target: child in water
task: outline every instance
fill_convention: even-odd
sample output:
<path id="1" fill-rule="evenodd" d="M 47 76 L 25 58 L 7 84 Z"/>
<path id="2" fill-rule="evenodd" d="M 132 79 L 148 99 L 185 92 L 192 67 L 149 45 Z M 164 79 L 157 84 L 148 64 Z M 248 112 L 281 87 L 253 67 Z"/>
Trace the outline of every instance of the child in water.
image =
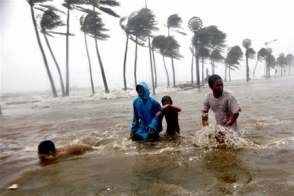
<path id="1" fill-rule="evenodd" d="M 82 154 L 86 151 L 92 150 L 94 149 L 90 146 L 85 144 L 78 144 L 62 148 L 60 148 L 56 149 L 54 143 L 50 140 L 43 140 L 38 146 L 38 156 L 40 160 L 45 160 L 52 159 L 63 158 L 72 155 L 78 155 Z"/>
<path id="2" fill-rule="evenodd" d="M 181 110 L 182 109 L 178 107 L 173 105 L 172 106 L 173 102 L 170 96 L 164 96 L 161 101 L 162 103 L 162 112 L 161 117 L 162 119 L 164 115 L 165 116 L 167 127 L 165 135 L 168 136 L 172 137 L 173 139 L 177 139 L 180 135 L 180 129 L 178 119 L 178 114 Z"/>

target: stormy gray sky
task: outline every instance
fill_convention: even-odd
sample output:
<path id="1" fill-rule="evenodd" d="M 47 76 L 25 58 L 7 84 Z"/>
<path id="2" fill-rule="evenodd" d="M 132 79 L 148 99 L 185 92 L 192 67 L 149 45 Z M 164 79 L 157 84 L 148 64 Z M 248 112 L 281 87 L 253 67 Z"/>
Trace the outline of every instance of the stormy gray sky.
<path id="1" fill-rule="evenodd" d="M 183 20 L 183 30 L 187 32 L 187 37 L 173 34 L 181 45 L 181 54 L 185 57 L 179 61 L 175 60 L 176 78 L 177 82 L 190 80 L 191 55 L 189 48 L 190 41 L 193 34 L 189 31 L 187 23 L 191 17 L 196 16 L 202 19 L 204 27 L 214 25 L 227 34 L 227 43 L 228 47 L 239 45 L 243 51 L 242 42 L 245 38 L 251 39 L 253 48 L 257 53 L 267 42 L 278 39 L 267 46 L 273 48 L 273 54 L 276 58 L 282 52 L 286 55 L 290 53 L 294 54 L 294 28 L 293 24 L 294 12 L 294 0 L 208 0 L 204 1 L 194 0 L 148 0 L 148 6 L 155 14 L 161 30 L 155 34 L 168 34 L 163 24 L 171 14 L 178 14 Z M 51 90 L 49 81 L 35 35 L 29 5 L 25 0 L 0 0 L 1 50 L 0 93 Z M 122 70 L 126 38 L 119 25 L 119 19 L 102 14 L 103 20 L 109 31 L 110 38 L 106 41 L 98 41 L 109 88 L 123 87 Z M 79 12 L 75 11 L 71 14 L 71 23 L 70 31 L 75 35 L 70 40 L 70 86 L 79 87 L 90 87 L 89 72 L 83 34 L 79 31 Z M 148 48 L 138 48 L 138 81 L 151 82 Z M 49 39 L 50 43 L 59 63 L 65 82 L 65 37 L 56 35 Z M 120 0 L 121 6 L 117 8 L 113 8 L 121 17 L 130 15 L 134 11 L 139 10 L 145 6 L 145 0 Z M 91 54 L 94 82 L 95 86 L 103 86 L 100 70 L 95 50 L 94 39 L 88 38 L 89 47 Z M 134 44 L 130 42 L 127 64 L 127 82 L 129 87 L 133 87 L 134 53 Z M 54 77 L 56 88 L 60 89 L 56 67 L 49 53 L 42 36 L 42 42 L 46 52 L 50 68 Z M 161 56 L 156 56 L 157 67 L 160 82 L 165 82 L 166 78 Z M 245 79 L 245 57 L 238 71 L 234 72 L 232 79 Z M 262 76 L 264 63 L 258 63 L 258 76 Z M 223 67 L 219 63 L 216 73 L 222 76 L 224 75 Z M 166 59 L 171 81 L 172 77 L 170 60 Z M 256 60 L 251 60 L 249 64 L 251 70 L 253 70 Z M 60 5 L 63 0 L 54 0 L 55 4 Z M 65 27 L 58 30 L 65 32 Z M 210 68 L 209 64 L 205 65 Z"/>

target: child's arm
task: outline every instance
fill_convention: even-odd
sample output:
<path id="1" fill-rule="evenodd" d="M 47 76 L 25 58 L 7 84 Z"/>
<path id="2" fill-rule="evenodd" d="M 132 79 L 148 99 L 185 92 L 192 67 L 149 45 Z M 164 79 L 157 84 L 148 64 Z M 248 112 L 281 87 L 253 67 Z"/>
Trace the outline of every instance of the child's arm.
<path id="1" fill-rule="evenodd" d="M 181 108 L 178 107 L 173 105 L 167 104 L 163 106 L 162 109 L 163 110 L 168 109 L 170 107 L 179 112 L 181 111 Z"/>

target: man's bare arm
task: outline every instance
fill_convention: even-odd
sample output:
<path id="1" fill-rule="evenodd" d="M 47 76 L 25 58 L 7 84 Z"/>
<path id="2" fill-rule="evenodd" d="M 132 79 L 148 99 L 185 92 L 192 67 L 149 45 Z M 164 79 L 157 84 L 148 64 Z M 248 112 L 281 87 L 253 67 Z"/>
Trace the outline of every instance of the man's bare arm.
<path id="1" fill-rule="evenodd" d="M 208 120 L 208 112 L 206 111 L 202 111 L 202 125 L 204 126 L 208 126 L 209 125 Z"/>

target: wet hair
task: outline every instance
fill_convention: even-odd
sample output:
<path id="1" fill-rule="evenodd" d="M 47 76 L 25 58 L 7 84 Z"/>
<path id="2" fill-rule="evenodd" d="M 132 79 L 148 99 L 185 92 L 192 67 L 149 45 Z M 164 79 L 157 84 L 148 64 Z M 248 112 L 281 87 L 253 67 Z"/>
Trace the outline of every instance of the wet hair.
<path id="1" fill-rule="evenodd" d="M 173 102 L 170 96 L 163 96 L 161 100 L 162 105 L 164 105 L 164 101 L 170 101 L 172 104 Z"/>
<path id="2" fill-rule="evenodd" d="M 208 79 L 208 82 L 209 86 L 213 86 L 214 82 L 217 80 L 222 79 L 219 75 L 215 74 L 211 75 Z"/>
<path id="3" fill-rule="evenodd" d="M 41 142 L 38 146 L 38 150 L 40 154 L 44 154 L 46 155 L 50 154 L 50 152 L 54 153 L 56 150 L 54 143 L 50 140 L 45 140 Z"/>

